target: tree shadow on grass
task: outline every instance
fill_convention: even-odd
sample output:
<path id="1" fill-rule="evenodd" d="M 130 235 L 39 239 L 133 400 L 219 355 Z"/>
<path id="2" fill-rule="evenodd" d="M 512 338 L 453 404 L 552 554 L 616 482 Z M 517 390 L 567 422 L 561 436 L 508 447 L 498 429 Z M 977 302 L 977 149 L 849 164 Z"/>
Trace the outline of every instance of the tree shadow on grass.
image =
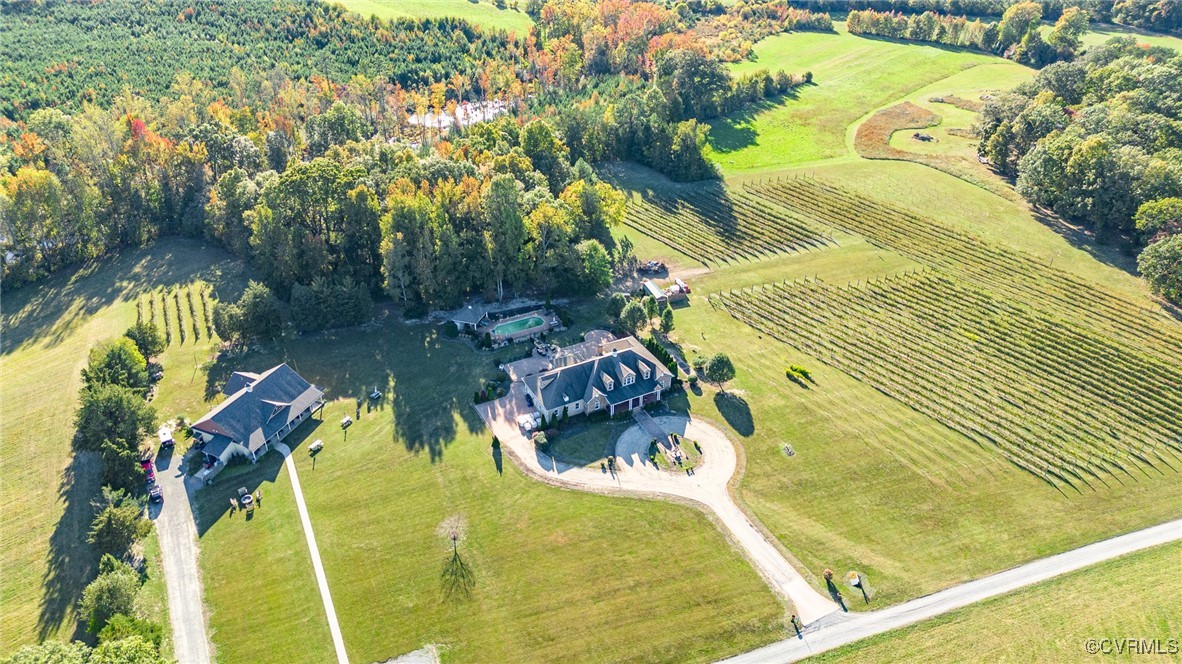
<path id="1" fill-rule="evenodd" d="M 1098 261 L 1133 275 L 1137 275 L 1136 258 L 1128 249 L 1133 246 L 1129 238 L 1119 238 L 1117 242 L 1106 242 L 1091 231 L 1081 226 L 1073 225 L 1052 212 L 1041 208 L 1032 208 L 1032 214 L 1037 221 L 1062 237 L 1074 248 L 1082 250 Z"/>
<path id="2" fill-rule="evenodd" d="M 101 479 L 101 461 L 95 452 L 78 452 L 63 472 L 58 494 L 66 507 L 50 538 L 46 567 L 42 580 L 43 591 L 38 622 L 39 637 L 43 640 L 55 633 L 71 614 L 85 587 L 96 576 L 98 557 L 86 539 L 95 513 L 91 502 L 99 495 Z M 77 623 L 70 639 L 94 641 L 85 631 L 82 623 Z"/>
<path id="3" fill-rule="evenodd" d="M 223 296 L 237 289 L 242 273 L 241 262 L 205 243 L 185 238 L 168 237 L 147 248 L 131 250 L 66 270 L 41 282 L 30 284 L 6 294 L 5 313 L 3 319 L 4 337 L 0 353 L 7 354 L 34 340 L 51 348 L 63 342 L 88 318 L 119 299 L 132 300 L 157 287 L 167 287 L 200 279 L 213 285 L 216 296 Z"/>
<path id="4" fill-rule="evenodd" d="M 731 427 L 741 436 L 748 437 L 754 434 L 755 428 L 753 418 L 748 403 L 740 396 L 733 393 L 720 391 L 714 395 L 714 402 L 717 409 Z"/>
<path id="5" fill-rule="evenodd" d="M 434 463 L 442 458 L 444 448 L 458 437 L 461 427 L 471 434 L 484 430 L 483 422 L 471 404 L 472 392 L 485 380 L 492 379 L 496 368 L 491 355 L 475 352 L 442 338 L 434 327 L 404 323 L 388 315 L 380 325 L 335 330 L 283 340 L 234 357 L 220 356 L 208 370 L 205 390 L 208 398 L 217 396 L 229 375 L 235 371 L 261 372 L 284 362 L 311 383 L 324 390 L 328 401 L 339 399 L 360 400 L 361 417 L 389 417 L 393 423 L 393 442 L 403 444 L 410 452 L 427 452 Z M 376 386 L 383 394 L 380 400 L 372 401 L 367 397 Z M 356 416 L 351 405 L 347 414 Z"/>
<path id="6" fill-rule="evenodd" d="M 445 563 L 441 575 L 442 592 L 444 599 L 456 601 L 466 599 L 471 596 L 472 591 L 476 584 L 475 577 L 470 567 L 464 562 L 457 549 L 454 549 L 452 554 Z"/>
<path id="7" fill-rule="evenodd" d="M 710 121 L 710 129 L 707 139 L 710 148 L 717 153 L 724 154 L 740 150 L 755 145 L 758 138 L 758 133 L 753 124 L 754 118 L 761 113 L 775 108 L 799 97 L 799 86 L 781 94 L 746 105 L 742 110 Z"/>

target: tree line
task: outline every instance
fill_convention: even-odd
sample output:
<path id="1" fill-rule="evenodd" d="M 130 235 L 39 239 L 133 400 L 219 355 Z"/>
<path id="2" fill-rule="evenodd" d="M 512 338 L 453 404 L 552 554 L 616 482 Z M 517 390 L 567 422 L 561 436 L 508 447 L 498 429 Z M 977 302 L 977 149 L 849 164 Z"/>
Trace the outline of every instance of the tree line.
<path id="1" fill-rule="evenodd" d="M 153 431 L 157 420 L 156 411 L 144 400 L 151 384 L 149 359 L 163 351 L 166 340 L 154 323 L 139 320 L 122 337 L 102 342 L 90 351 L 88 364 L 82 373 L 83 383 L 75 419 L 75 451 L 96 453 L 102 464 L 101 490 L 92 502 L 93 516 L 86 540 L 99 562 L 96 576 L 87 584 L 78 600 L 78 616 L 86 631 L 98 639 L 96 648 L 77 641 L 71 644 L 54 641 L 24 647 L 2 660 L 7 664 L 28 664 L 48 661 L 84 664 L 163 664 L 160 652 L 164 631 L 162 625 L 141 615 L 137 608 L 137 597 L 147 577 L 142 562 L 133 551 L 136 543 L 150 533 L 152 525 L 145 517 L 145 473 L 140 465 L 142 441 Z"/>
<path id="2" fill-rule="evenodd" d="M 1175 0 L 1036 0 L 1045 20 L 1056 20 L 1068 9 L 1073 7 L 1086 11 L 1093 21 L 1117 23 L 1154 31 L 1178 34 L 1182 31 L 1182 6 Z M 817 11 L 842 11 L 867 9 L 879 12 L 914 14 L 929 12 L 950 15 L 963 15 L 975 17 L 1000 17 L 1013 5 L 1024 0 L 786 0 L 787 5 Z"/>
<path id="3" fill-rule="evenodd" d="M 847 18 L 848 29 L 853 34 L 875 35 L 907 40 L 939 43 L 991 52 L 1034 67 L 1041 67 L 1056 61 L 1073 59 L 1082 45 L 1081 38 L 1088 28 L 1088 14 L 1075 6 L 1064 9 L 1053 28 L 1044 39 L 1041 32 L 1042 8 L 1038 2 L 1020 2 L 1009 6 L 999 21 L 993 22 L 927 11 L 920 14 L 904 14 L 900 12 L 881 12 L 869 9 L 850 11 Z"/>
<path id="4" fill-rule="evenodd" d="M 1182 109 L 1178 83 L 1182 78 L 1182 56 L 1169 48 L 1140 46 L 1132 37 L 1118 37 L 1088 51 L 1075 61 L 1055 63 L 1043 69 L 1029 82 L 986 102 L 979 114 L 980 152 L 1000 173 L 1016 179 L 1018 191 L 1030 201 L 1093 230 L 1102 241 L 1125 237 L 1136 247 L 1148 245 L 1138 260 L 1143 275 L 1158 292 L 1182 303 Z"/>

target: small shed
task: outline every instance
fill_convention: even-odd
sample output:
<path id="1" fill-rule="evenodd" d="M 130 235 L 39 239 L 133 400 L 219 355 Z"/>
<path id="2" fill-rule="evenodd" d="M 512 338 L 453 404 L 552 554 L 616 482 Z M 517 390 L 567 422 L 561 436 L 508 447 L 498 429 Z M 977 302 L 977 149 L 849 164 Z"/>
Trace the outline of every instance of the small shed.
<path id="1" fill-rule="evenodd" d="M 653 297 L 659 304 L 665 303 L 668 300 L 665 292 L 651 280 L 645 280 L 643 283 L 643 288 L 646 294 Z"/>

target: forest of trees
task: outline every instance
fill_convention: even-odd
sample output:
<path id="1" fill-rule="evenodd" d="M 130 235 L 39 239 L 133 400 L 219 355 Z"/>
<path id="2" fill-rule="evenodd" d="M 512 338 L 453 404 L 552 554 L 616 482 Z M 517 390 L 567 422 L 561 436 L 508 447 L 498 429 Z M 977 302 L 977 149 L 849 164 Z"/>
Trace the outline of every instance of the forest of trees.
<path id="1" fill-rule="evenodd" d="M 848 12 L 847 23 L 849 31 L 854 34 L 865 34 L 917 41 L 932 42 L 993 52 L 1034 67 L 1042 67 L 1052 62 L 1073 59 L 1081 46 L 1081 38 L 1088 28 L 1088 13 L 1077 7 L 1069 7 L 1062 12 L 1045 39 L 1039 30 L 1043 9 L 1038 2 L 1021 2 L 1008 6 L 999 22 L 928 12 L 907 15 L 899 12 L 880 12 L 868 9 Z"/>
<path id="2" fill-rule="evenodd" d="M 1170 49 L 1140 45 L 1132 37 L 1121 37 L 1089 50 L 1075 61 L 1055 63 L 1041 70 L 1033 80 L 987 102 L 979 114 L 980 151 L 999 172 L 1016 179 L 1018 190 L 1030 201 L 1095 231 L 1101 240 L 1128 237 L 1136 244 L 1149 244 L 1141 255 L 1140 268 L 1155 290 L 1182 302 L 1182 189 L 1182 79 L 1182 56 Z"/>
<path id="3" fill-rule="evenodd" d="M 128 3 L 91 4 L 81 18 L 74 3 L 5 3 L 0 43 L 28 42 L 29 52 L 0 64 L 6 118 L 0 116 L 0 207 L 4 289 L 18 287 L 73 264 L 174 233 L 207 238 L 250 261 L 257 276 L 280 298 L 293 301 L 301 329 L 317 329 L 340 316 L 324 303 L 344 294 L 361 305 L 384 289 L 412 307 L 451 306 L 472 291 L 496 297 L 525 289 L 552 294 L 584 290 L 621 258 L 608 229 L 623 217 L 624 196 L 597 178 L 589 163 L 632 158 L 683 181 L 715 177 L 715 167 L 703 157 L 704 120 L 786 91 L 806 78 L 765 72 L 734 80 L 678 11 L 651 2 L 568 0 L 539 3 L 537 27 L 523 38 L 484 33 L 458 20 L 388 22 L 357 17 L 311 3 L 263 5 L 242 0 L 197 7 L 175 0 L 163 0 L 137 12 Z M 117 25 L 133 48 L 121 54 L 95 52 L 109 64 L 96 68 L 81 51 L 70 66 L 55 74 L 54 40 L 95 39 L 62 33 Z M 494 121 L 463 127 L 456 112 L 460 103 L 496 99 L 509 113 Z"/>
<path id="4" fill-rule="evenodd" d="M 503 33 L 481 31 L 459 19 L 387 22 L 348 13 L 338 5 L 316 2 L 228 0 L 214 3 L 191 0 L 159 0 L 151 2 L 28 2 L 24 0 L 0 0 L 0 51 L 6 55 L 0 63 L 0 114 L 15 119 L 39 108 L 53 106 L 72 113 L 89 101 L 106 107 L 125 89 L 154 100 L 169 93 L 180 70 L 228 95 L 226 101 L 236 107 L 267 100 L 281 82 L 276 76 L 343 83 L 356 74 L 372 79 L 381 77 L 404 88 L 421 88 L 459 76 L 466 78 L 473 92 L 485 93 L 491 88 L 508 89 L 512 60 L 524 57 L 524 43 Z"/>

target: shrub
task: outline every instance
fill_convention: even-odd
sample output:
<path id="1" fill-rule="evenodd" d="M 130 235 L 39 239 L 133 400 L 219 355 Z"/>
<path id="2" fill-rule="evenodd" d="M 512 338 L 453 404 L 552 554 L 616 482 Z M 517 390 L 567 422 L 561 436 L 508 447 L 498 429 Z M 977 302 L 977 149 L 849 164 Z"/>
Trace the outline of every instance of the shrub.
<path id="1" fill-rule="evenodd" d="M 619 319 L 619 326 L 625 333 L 633 335 L 640 331 L 649 320 L 644 307 L 640 302 L 633 300 L 627 303 L 621 312 Z"/>
<path id="2" fill-rule="evenodd" d="M 134 636 L 137 636 L 152 644 L 158 651 L 163 639 L 163 630 L 161 624 L 148 620 L 143 620 L 123 614 L 116 614 L 109 620 L 107 624 L 98 634 L 100 644 L 116 641 Z"/>
<path id="3" fill-rule="evenodd" d="M 150 642 L 138 635 L 133 635 L 125 638 L 100 644 L 92 653 L 88 664 L 163 664 L 163 660 L 160 656 L 156 647 Z"/>
<path id="4" fill-rule="evenodd" d="M 124 336 L 131 340 L 145 360 L 160 354 L 165 348 L 165 341 L 163 335 L 155 324 L 151 322 L 139 321 L 125 331 Z"/>
<path id="5" fill-rule="evenodd" d="M 453 321 L 447 321 L 442 327 L 443 336 L 453 339 L 459 337 L 459 329 Z"/>
<path id="6" fill-rule="evenodd" d="M 674 315 L 671 307 L 667 306 L 661 313 L 661 330 L 666 333 L 671 332 L 674 328 Z"/>
<path id="7" fill-rule="evenodd" d="M 541 449 L 545 449 L 549 442 L 545 433 L 541 431 L 536 431 L 533 436 L 533 442 L 535 446 Z"/>
<path id="8" fill-rule="evenodd" d="M 142 518 L 143 506 L 141 502 L 122 490 L 104 486 L 102 490 L 101 498 L 93 503 L 96 512 L 87 540 L 101 554 L 122 557 L 128 553 L 135 542 L 148 534 L 151 528 L 150 522 Z"/>
<path id="9" fill-rule="evenodd" d="M 24 646 L 1 661 L 5 664 L 87 664 L 90 660 L 91 649 L 85 644 L 78 641 L 68 644 L 54 640 L 47 640 L 39 644 Z"/>
<path id="10" fill-rule="evenodd" d="M 132 614 L 134 610 L 134 602 L 140 586 L 139 576 L 131 567 L 119 562 L 116 568 L 101 574 L 84 589 L 79 606 L 79 615 L 82 621 L 86 623 L 88 631 L 96 634 L 105 627 L 108 621 L 117 614 Z"/>
<path id="11" fill-rule="evenodd" d="M 613 321 L 617 320 L 624 308 L 628 303 L 629 297 L 623 293 L 617 292 L 609 296 L 606 308 L 606 313 L 609 319 Z"/>
<path id="12" fill-rule="evenodd" d="M 103 343 L 91 350 L 88 365 L 81 373 L 87 388 L 103 385 L 113 385 L 131 389 L 141 393 L 148 387 L 149 379 L 145 357 L 141 353 L 132 339 L 125 337 Z"/>
<path id="13" fill-rule="evenodd" d="M 278 301 L 267 286 L 252 280 L 239 300 L 233 304 L 219 303 L 215 305 L 213 318 L 216 332 L 222 338 L 229 341 L 243 340 L 270 339 L 279 335 L 282 325 L 282 314 Z"/>

